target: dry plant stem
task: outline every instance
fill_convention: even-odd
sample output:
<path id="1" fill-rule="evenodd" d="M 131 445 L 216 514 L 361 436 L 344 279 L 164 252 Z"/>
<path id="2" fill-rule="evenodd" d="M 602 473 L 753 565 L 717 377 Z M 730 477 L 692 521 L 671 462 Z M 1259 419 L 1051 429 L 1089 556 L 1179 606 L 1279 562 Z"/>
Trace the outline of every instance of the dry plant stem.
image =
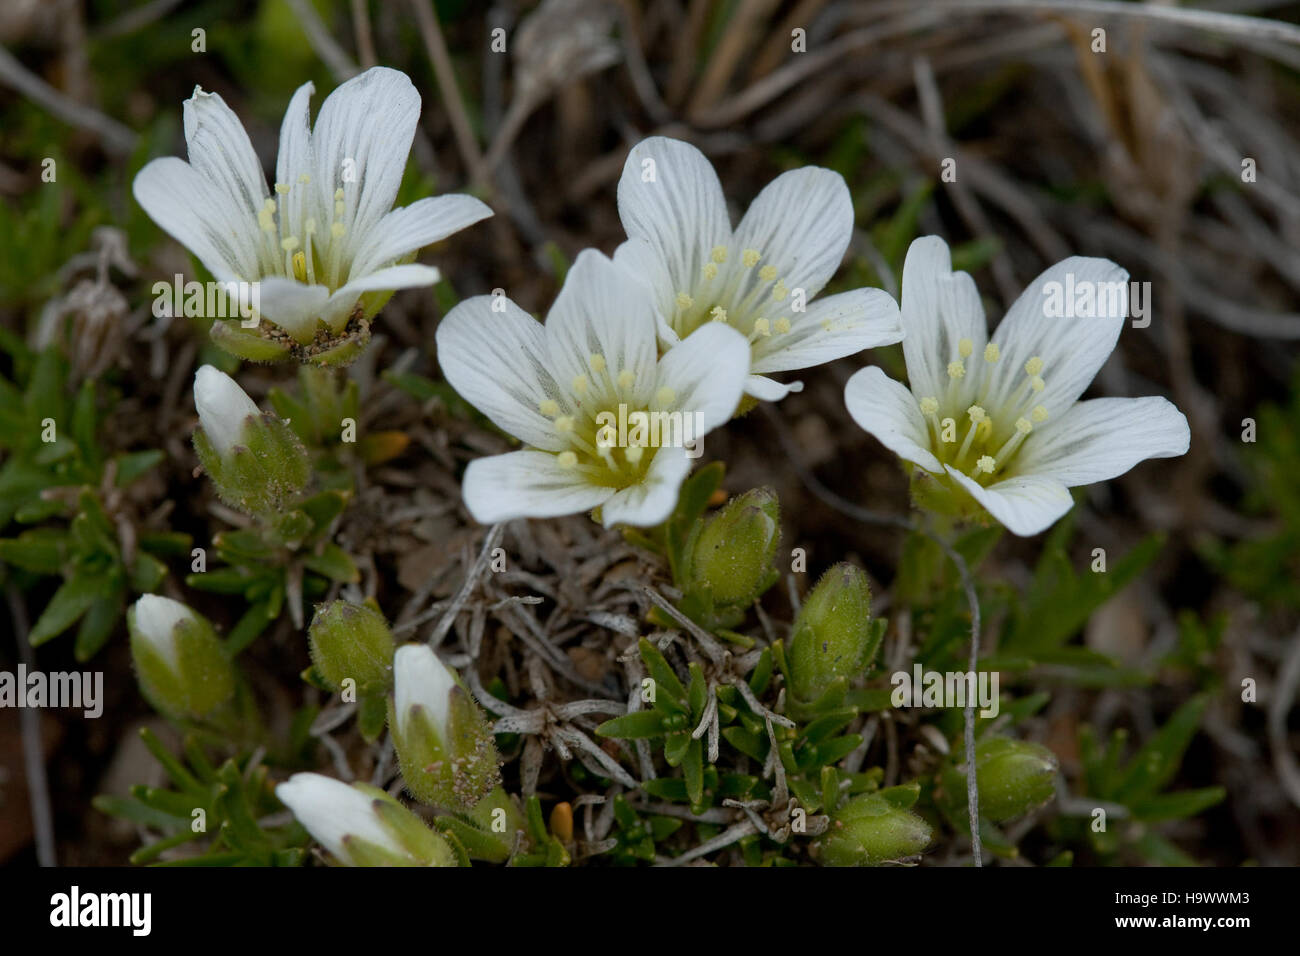
<path id="1" fill-rule="evenodd" d="M 354 76 L 359 72 L 357 67 L 332 37 L 309 0 L 287 0 L 310 45 L 330 70 L 337 80 L 341 82 Z"/>
<path id="2" fill-rule="evenodd" d="M 467 601 L 478 579 L 490 561 L 492 552 L 499 544 L 504 532 L 504 524 L 496 524 L 489 529 L 478 557 L 468 571 L 461 588 L 451 602 L 427 641 L 430 646 L 436 648 L 440 645 Z"/>
<path id="3" fill-rule="evenodd" d="M 376 65 L 377 61 L 376 53 L 373 42 L 373 33 L 366 0 L 351 0 L 351 11 L 358 52 L 358 58 L 363 69 L 367 69 Z"/>
<path id="4" fill-rule="evenodd" d="M 25 771 L 32 811 L 33 830 L 35 835 L 38 864 L 43 867 L 57 866 L 53 818 L 42 748 L 39 711 L 26 706 L 19 711 Z M 35 656 L 28 640 L 29 628 L 21 592 L 11 583 L 6 591 L 20 660 L 28 670 L 36 670 Z"/>
<path id="5" fill-rule="evenodd" d="M 800 460 L 797 449 L 776 412 L 767 404 L 762 409 L 774 428 L 784 452 L 807 489 L 829 506 L 864 523 L 889 526 L 925 535 L 936 543 L 955 567 L 961 580 L 971 615 L 971 633 L 968 664 L 969 672 L 976 673 L 981 627 L 980 605 L 972 576 L 964 559 L 943 537 L 916 523 L 900 516 L 876 512 L 857 505 L 843 498 L 822 484 Z M 982 866 L 982 847 L 979 830 L 978 792 L 975 759 L 974 706 L 970 702 L 963 711 L 965 760 L 967 768 L 967 789 L 970 833 L 975 866 Z"/>
<path id="6" fill-rule="evenodd" d="M 456 81 L 449 54 L 430 0 L 411 0 L 411 4 L 426 50 L 434 69 L 436 79 L 452 126 L 458 149 L 472 180 L 486 180 L 481 171 L 483 167 L 483 157 L 475 138 Z"/>
<path id="7" fill-rule="evenodd" d="M 136 134 L 126 126 L 108 116 L 65 95 L 28 70 L 5 48 L 0 45 L 0 84 L 13 88 L 64 122 L 95 134 L 103 141 L 105 149 L 117 154 L 127 155 L 133 150 L 137 140 Z"/>

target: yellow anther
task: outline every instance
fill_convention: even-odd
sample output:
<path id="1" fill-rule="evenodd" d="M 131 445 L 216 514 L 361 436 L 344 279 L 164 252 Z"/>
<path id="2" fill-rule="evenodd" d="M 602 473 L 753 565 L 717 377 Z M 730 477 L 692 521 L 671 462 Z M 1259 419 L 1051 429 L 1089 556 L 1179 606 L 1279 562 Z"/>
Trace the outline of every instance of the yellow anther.
<path id="1" fill-rule="evenodd" d="M 606 366 L 606 358 L 601 354 L 597 353 L 589 356 L 588 363 L 590 368 L 594 373 L 599 374 L 605 370 Z"/>
<path id="2" fill-rule="evenodd" d="M 727 320 L 727 311 L 719 306 L 715 306 L 709 311 L 713 321 L 726 322 Z"/>
<path id="3" fill-rule="evenodd" d="M 1019 417 L 1015 423 L 1015 427 L 1018 433 L 1022 435 L 1027 435 L 1033 430 L 1033 426 L 1029 420 L 1023 417 Z"/>
<path id="4" fill-rule="evenodd" d="M 685 292 L 678 292 L 675 299 L 677 307 L 684 310 L 691 308 L 694 303 L 693 298 Z"/>
<path id="5" fill-rule="evenodd" d="M 756 334 L 762 336 L 770 336 L 770 322 L 765 318 L 758 318 L 753 325 L 752 334 Z"/>
<path id="6" fill-rule="evenodd" d="M 980 405 L 972 405 L 968 410 L 968 415 L 973 423 L 978 424 L 986 420 L 987 416 L 985 411 Z"/>
<path id="7" fill-rule="evenodd" d="M 617 378 L 617 382 L 620 388 L 627 389 L 631 387 L 636 382 L 636 375 L 631 369 L 622 369 Z"/>
<path id="8" fill-rule="evenodd" d="M 340 187 L 336 189 L 333 197 L 335 201 L 339 201 L 344 199 L 345 195 L 344 189 Z"/>
<path id="9" fill-rule="evenodd" d="M 742 262 L 746 268 L 751 268 L 759 262 L 761 255 L 757 250 L 751 249 L 745 249 L 742 253 Z"/>
<path id="10" fill-rule="evenodd" d="M 711 249 L 710 257 L 714 263 L 722 264 L 726 262 L 728 253 L 726 246 L 716 246 Z"/>
<path id="11" fill-rule="evenodd" d="M 271 213 L 275 213 L 277 209 L 276 201 L 272 198 L 267 197 L 264 201 L 263 208 Z"/>
<path id="12" fill-rule="evenodd" d="M 539 404 L 539 410 L 541 414 L 549 418 L 557 416 L 560 410 L 558 403 L 551 399 L 544 399 Z"/>
<path id="13" fill-rule="evenodd" d="M 973 352 L 973 343 L 971 339 L 967 338 L 962 338 L 958 344 L 958 352 L 963 359 L 969 357 Z"/>
<path id="14" fill-rule="evenodd" d="M 557 461 L 560 466 L 567 468 L 571 468 L 576 466 L 578 461 L 577 456 L 573 451 L 566 450 L 557 455 Z"/>
<path id="15" fill-rule="evenodd" d="M 628 446 L 624 451 L 624 455 L 628 463 L 633 465 L 638 464 L 643 456 L 644 450 L 641 446 L 637 445 Z"/>
<path id="16" fill-rule="evenodd" d="M 292 270 L 295 278 L 300 282 L 307 282 L 308 279 L 306 265 L 306 257 L 305 252 L 300 250 L 293 255 L 292 260 Z"/>
<path id="17" fill-rule="evenodd" d="M 1040 424 L 1048 419 L 1049 414 L 1046 408 L 1041 405 L 1036 405 L 1031 412 L 1031 417 L 1034 423 L 1040 423 Z"/>
<path id="18" fill-rule="evenodd" d="M 976 467 L 977 472 L 983 472 L 992 474 L 996 466 L 995 458 L 984 454 L 977 462 Z"/>
<path id="19" fill-rule="evenodd" d="M 285 252 L 290 252 L 297 248 L 300 244 L 300 240 L 295 236 L 290 236 L 281 240 L 280 246 Z"/>
<path id="20" fill-rule="evenodd" d="M 274 187 L 276 193 L 282 195 L 287 194 L 290 190 L 290 185 L 286 183 L 281 183 L 277 182 Z"/>
<path id="21" fill-rule="evenodd" d="M 665 386 L 661 386 L 657 391 L 655 396 L 657 404 L 662 407 L 670 406 L 674 401 L 676 397 L 675 391 L 671 387 Z"/>
<path id="22" fill-rule="evenodd" d="M 791 324 L 788 318 L 783 317 L 776 320 L 774 328 L 777 333 L 785 333 L 789 332 L 791 328 Z"/>
<path id="23" fill-rule="evenodd" d="M 985 361 L 989 363 L 996 363 L 1000 357 L 1000 350 L 999 346 L 993 343 L 988 343 L 985 347 L 983 354 Z"/>
<path id="24" fill-rule="evenodd" d="M 772 295 L 775 300 L 780 301 L 784 299 L 788 293 L 788 289 L 782 281 L 778 281 L 774 287 Z"/>
<path id="25" fill-rule="evenodd" d="M 1027 374 L 1031 376 L 1038 376 L 1043 369 L 1044 365 L 1043 360 L 1038 356 L 1033 356 L 1025 364 L 1024 368 Z"/>
<path id="26" fill-rule="evenodd" d="M 922 413 L 927 416 L 932 415 L 937 413 L 939 406 L 937 399 L 928 396 L 921 399 L 919 404 Z"/>
<path id="27" fill-rule="evenodd" d="M 555 419 L 555 426 L 557 430 L 562 433 L 569 433 L 573 431 L 575 423 L 572 416 L 564 415 Z"/>
<path id="28" fill-rule="evenodd" d="M 1039 376 L 1035 376 L 1031 381 L 1031 386 L 1034 392 L 1040 392 L 1044 390 L 1045 386 L 1045 381 Z"/>
<path id="29" fill-rule="evenodd" d="M 272 232 L 276 229 L 273 215 L 270 210 L 264 208 L 259 211 L 257 218 L 260 227 L 263 231 Z"/>
<path id="30" fill-rule="evenodd" d="M 777 269 L 771 265 L 766 265 L 759 270 L 760 279 L 768 283 L 777 277 Z"/>
<path id="31" fill-rule="evenodd" d="M 947 365 L 947 373 L 950 378 L 954 380 L 961 379 L 965 374 L 965 367 L 963 362 L 959 360 L 954 360 Z"/>
<path id="32" fill-rule="evenodd" d="M 311 180 L 311 176 L 307 173 L 303 173 L 299 175 L 297 182 L 301 184 L 309 184 Z"/>
<path id="33" fill-rule="evenodd" d="M 334 222 L 331 226 L 331 236 L 336 239 L 343 237 L 346 231 L 344 225 L 340 222 Z"/>
<path id="34" fill-rule="evenodd" d="M 703 274 L 705 278 L 710 280 L 714 278 L 718 275 L 718 270 L 717 265 L 712 262 L 708 262 L 703 268 Z"/>
<path id="35" fill-rule="evenodd" d="M 589 383 L 586 375 L 579 375 L 574 377 L 571 384 L 572 390 L 577 394 L 582 395 L 587 392 Z"/>
<path id="36" fill-rule="evenodd" d="M 334 205 L 334 216 L 337 218 L 341 218 L 345 212 L 345 204 L 341 201 L 336 201 Z"/>

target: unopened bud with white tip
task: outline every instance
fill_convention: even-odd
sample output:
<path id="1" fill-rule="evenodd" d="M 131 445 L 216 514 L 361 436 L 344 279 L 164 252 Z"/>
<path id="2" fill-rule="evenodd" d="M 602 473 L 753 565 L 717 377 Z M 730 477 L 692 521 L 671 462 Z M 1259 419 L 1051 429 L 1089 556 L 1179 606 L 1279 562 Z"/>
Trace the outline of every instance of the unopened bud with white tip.
<path id="1" fill-rule="evenodd" d="M 144 693 L 159 710 L 178 718 L 200 719 L 209 716 L 233 697 L 236 689 L 234 670 L 209 622 L 182 603 L 159 595 L 145 594 L 134 604 L 127 617 L 133 661 Z"/>

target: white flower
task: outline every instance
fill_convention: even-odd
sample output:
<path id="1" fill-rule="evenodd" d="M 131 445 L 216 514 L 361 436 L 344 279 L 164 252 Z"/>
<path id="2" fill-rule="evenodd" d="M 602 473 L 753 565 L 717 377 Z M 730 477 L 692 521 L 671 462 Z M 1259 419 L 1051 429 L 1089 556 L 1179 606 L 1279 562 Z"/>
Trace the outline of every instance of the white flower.
<path id="1" fill-rule="evenodd" d="M 543 326 L 507 299 L 483 296 L 463 301 L 438 325 L 438 356 L 446 378 L 461 396 L 531 448 L 472 461 L 462 483 L 465 503 L 478 522 L 491 523 L 519 517 L 552 517 L 600 508 L 604 524 L 654 525 L 666 519 L 675 505 L 678 489 L 690 466 L 690 452 L 678 438 L 693 440 L 729 420 L 741 398 L 750 353 L 743 336 L 723 323 L 708 323 L 658 359 L 653 306 L 644 288 L 599 252 L 587 249 L 578 256 Z M 658 443 L 647 429 L 617 427 L 647 420 L 658 426 Z"/>
<path id="2" fill-rule="evenodd" d="M 316 773 L 298 773 L 276 787 L 276 795 L 320 844 L 342 863 L 360 866 L 349 851 L 349 840 L 363 840 L 399 856 L 408 856 L 408 851 L 376 814 L 374 797 L 339 780 Z"/>
<path id="3" fill-rule="evenodd" d="M 447 743 L 447 730 L 451 691 L 456 685 L 455 678 L 430 647 L 422 644 L 408 644 L 397 650 L 394 659 L 395 689 L 394 708 L 398 734 L 406 736 L 413 706 L 419 705 L 428 717 L 443 742 Z"/>
<path id="4" fill-rule="evenodd" d="M 1128 273 L 1107 259 L 1071 257 L 1047 269 L 1018 297 L 989 341 L 980 297 L 969 274 L 952 272 L 948 246 L 936 236 L 914 240 L 905 260 L 901 306 L 906 335 L 903 344 L 911 392 L 873 366 L 857 372 L 846 385 L 845 402 L 853 419 L 895 453 L 935 476 L 947 476 L 949 490 L 969 496 L 1011 531 L 1028 537 L 1047 528 L 1068 511 L 1073 501 L 1066 488 L 1113 479 L 1144 459 L 1179 456 L 1187 452 L 1191 434 L 1183 413 L 1160 397 L 1077 400 L 1114 348 L 1127 314 Z"/>
<path id="5" fill-rule="evenodd" d="M 194 383 L 194 400 L 201 424 L 218 455 L 225 456 L 241 439 L 248 416 L 261 417 L 258 407 L 231 377 L 211 366 L 205 364 L 197 370 Z"/>
<path id="6" fill-rule="evenodd" d="M 195 619 L 194 612 L 183 603 L 156 594 L 143 594 L 134 605 L 134 622 L 139 636 L 145 640 L 172 671 L 179 671 L 179 650 L 175 628 L 181 623 Z"/>
<path id="7" fill-rule="evenodd" d="M 132 187 L 136 199 L 154 221 L 193 252 L 218 281 L 260 282 L 260 314 L 304 344 L 312 340 L 319 319 L 335 334 L 343 330 L 363 294 L 434 284 L 440 274 L 432 267 L 408 263 L 418 250 L 492 214 L 477 198 L 456 195 L 422 199 L 405 208 L 393 209 L 420 111 L 420 97 L 404 72 L 377 66 L 341 84 L 323 103 L 313 132 L 309 127 L 309 102 L 315 87 L 307 82 L 294 93 L 282 124 L 273 196 L 268 190 L 262 166 L 240 121 L 218 94 L 197 90 L 184 104 L 184 125 L 190 162 L 172 157 L 151 161 L 137 176 Z"/>
<path id="8" fill-rule="evenodd" d="M 869 348 L 898 342 L 902 337 L 897 303 L 882 289 L 859 289 L 812 301 L 836 271 L 850 242 L 855 217 L 849 192 L 840 174 L 823 168 L 805 167 L 781 174 L 761 191 L 733 232 L 717 172 L 699 150 L 685 142 L 652 136 L 631 149 L 618 186 L 617 199 L 622 224 L 631 240 L 616 251 L 615 258 L 648 282 L 654 293 L 662 345 L 669 348 L 711 319 L 722 319 L 749 339 L 752 357 L 745 392 L 760 400 L 776 400 L 802 388 L 802 383 L 780 384 L 766 374 L 813 367 Z"/>

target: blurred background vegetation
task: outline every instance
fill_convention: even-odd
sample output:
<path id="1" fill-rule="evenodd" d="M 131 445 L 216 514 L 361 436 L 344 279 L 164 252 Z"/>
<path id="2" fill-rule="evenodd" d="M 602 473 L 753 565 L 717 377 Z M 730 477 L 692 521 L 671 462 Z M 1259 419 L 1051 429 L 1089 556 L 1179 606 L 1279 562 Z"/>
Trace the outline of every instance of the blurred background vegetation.
<path id="1" fill-rule="evenodd" d="M 0 710 L 0 859 L 24 865 L 38 859 L 22 749 L 38 740 L 50 775 L 48 800 L 60 863 L 121 863 L 136 846 L 132 828 L 91 809 L 95 794 L 121 794 L 153 773 L 136 727 L 156 726 L 132 680 L 120 614 L 139 592 L 182 595 L 231 634 L 285 721 L 293 718 L 306 649 L 283 600 L 360 581 L 390 609 L 455 591 L 462 553 L 482 535 L 459 510 L 456 463 L 502 446 L 441 383 L 431 345 L 437 320 L 456 299 L 500 288 L 537 315 L 545 312 L 573 255 L 588 245 L 610 252 L 621 237 L 613 191 L 629 146 L 652 132 L 692 140 L 710 156 L 738 209 L 780 170 L 814 162 L 840 171 L 853 193 L 859 228 L 832 291 L 872 283 L 895 293 L 906 245 L 918 234 L 944 234 L 997 317 L 1042 268 L 1072 253 L 1111 257 L 1153 288 L 1150 327 L 1126 329 L 1093 394 L 1169 394 L 1193 425 L 1192 452 L 1087 490 L 1075 515 L 1042 541 L 992 541 L 980 572 L 995 657 L 1024 694 L 1044 695 L 1024 724 L 1060 756 L 1071 800 L 1123 806 L 1132 825 L 1106 841 L 1090 838 L 1084 817 L 1062 814 L 1032 839 L 1074 849 L 1076 862 L 1300 863 L 1300 723 L 1295 702 L 1300 682 L 1300 121 L 1300 4 L 1245 0 L 1189 7 L 1123 2 L 919 2 L 819 0 L 561 0 L 542 4 L 459 0 L 7 0 L 0 9 L 0 546 L 1 668 L 103 669 L 108 697 L 104 718 Z M 184 154 L 180 104 L 197 85 L 223 94 L 272 169 L 281 114 L 294 88 L 311 79 L 319 101 L 342 79 L 376 62 L 407 71 L 425 104 L 399 205 L 432 191 L 474 191 L 494 206 L 497 217 L 425 253 L 446 278 L 433 292 L 399 292 L 378 322 L 376 344 L 352 374 L 373 440 L 360 459 L 335 462 L 339 472 L 370 469 L 343 534 L 356 567 L 320 564 L 294 585 L 275 578 L 239 602 L 186 585 L 191 549 L 231 522 L 194 473 L 190 384 L 196 364 L 236 365 L 209 344 L 202 321 L 154 317 L 151 283 L 203 272 L 134 205 L 129 184 L 148 158 Z M 906 508 L 906 483 L 892 456 L 850 423 L 842 404 L 843 382 L 866 359 L 904 374 L 896 346 L 815 370 L 774 415 L 754 413 L 710 442 L 732 492 L 770 483 L 783 501 L 787 543 L 808 550 L 810 575 L 846 558 L 923 602 L 925 562 L 892 531 L 853 524 L 808 488 L 811 479 L 882 512 Z M 294 386 L 284 369 L 247 369 L 240 379 L 256 399 Z M 1105 579 L 1089 571 L 1097 547 L 1110 557 Z M 45 418 L 61 423 L 57 442 L 40 440 Z M 945 159 L 955 159 L 955 182 L 940 178 Z M 1190 796 L 1161 800 L 1167 784 Z"/>

